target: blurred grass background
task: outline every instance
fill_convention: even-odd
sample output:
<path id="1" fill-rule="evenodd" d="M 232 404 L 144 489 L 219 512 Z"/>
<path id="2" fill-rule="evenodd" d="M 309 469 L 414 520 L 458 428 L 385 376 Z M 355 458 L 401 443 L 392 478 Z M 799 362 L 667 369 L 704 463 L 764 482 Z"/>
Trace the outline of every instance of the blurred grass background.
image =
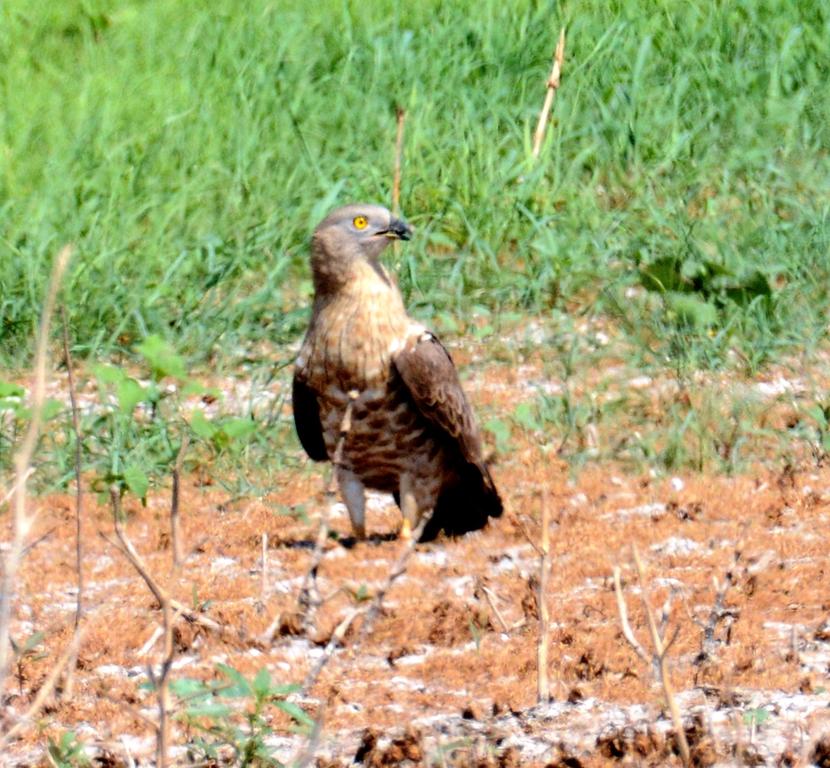
<path id="1" fill-rule="evenodd" d="M 694 366 L 722 366 L 731 348 L 751 370 L 793 347 L 812 348 L 826 333 L 830 244 L 830 5 L 826 2 L 546 2 L 345 0 L 217 2 L 210 0 L 6 0 L 0 7 L 0 317 L 0 366 L 25 366 L 51 256 L 64 241 L 78 246 L 66 293 L 77 354 L 104 357 L 129 349 L 149 334 L 161 334 L 194 363 L 236 361 L 259 341 L 284 342 L 302 332 L 310 289 L 306 264 L 308 233 L 330 206 L 352 200 L 389 201 L 396 104 L 407 110 L 402 209 L 419 231 L 395 263 L 410 304 L 423 317 L 445 312 L 462 317 L 476 306 L 492 311 L 599 313 L 613 317 L 647 354 L 680 356 Z M 569 29 L 565 70 L 542 158 L 533 166 L 529 146 L 560 24 Z"/>

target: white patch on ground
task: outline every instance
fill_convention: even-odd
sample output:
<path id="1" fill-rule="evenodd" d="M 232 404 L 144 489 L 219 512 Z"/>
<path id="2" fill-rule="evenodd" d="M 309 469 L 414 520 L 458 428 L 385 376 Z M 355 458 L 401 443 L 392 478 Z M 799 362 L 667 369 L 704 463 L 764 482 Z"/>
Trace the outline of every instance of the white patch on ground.
<path id="1" fill-rule="evenodd" d="M 770 381 L 757 382 L 754 386 L 755 391 L 766 397 L 774 397 L 786 394 L 792 394 L 804 391 L 804 384 L 798 380 L 789 380 L 779 376 Z"/>
<path id="2" fill-rule="evenodd" d="M 622 518 L 629 517 L 659 517 L 666 513 L 666 507 L 665 503 L 659 502 L 641 505 L 635 507 L 619 509 L 603 515 L 604 519 Z"/>
<path id="3" fill-rule="evenodd" d="M 633 389 L 642 389 L 649 388 L 653 384 L 653 380 L 650 376 L 642 375 L 631 378 L 628 381 L 628 386 Z"/>
<path id="4" fill-rule="evenodd" d="M 219 556 L 221 557 L 211 558 L 210 568 L 212 573 L 216 573 L 223 570 L 236 567 L 237 563 L 236 559 L 227 557 Z"/>
<path id="5" fill-rule="evenodd" d="M 689 555 L 699 550 L 701 546 L 696 542 L 688 538 L 676 537 L 670 537 L 669 539 L 651 546 L 652 551 L 668 556 L 685 555 Z"/>

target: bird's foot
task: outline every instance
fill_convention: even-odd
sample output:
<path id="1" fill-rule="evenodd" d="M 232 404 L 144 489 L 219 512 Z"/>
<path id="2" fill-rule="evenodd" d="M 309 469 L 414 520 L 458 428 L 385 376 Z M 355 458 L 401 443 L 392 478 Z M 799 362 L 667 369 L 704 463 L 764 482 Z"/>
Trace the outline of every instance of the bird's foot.
<path id="1" fill-rule="evenodd" d="M 411 540 L 412 536 L 412 528 L 411 523 L 408 519 L 404 518 L 402 524 L 400 531 L 400 537 L 402 541 L 407 541 Z"/>

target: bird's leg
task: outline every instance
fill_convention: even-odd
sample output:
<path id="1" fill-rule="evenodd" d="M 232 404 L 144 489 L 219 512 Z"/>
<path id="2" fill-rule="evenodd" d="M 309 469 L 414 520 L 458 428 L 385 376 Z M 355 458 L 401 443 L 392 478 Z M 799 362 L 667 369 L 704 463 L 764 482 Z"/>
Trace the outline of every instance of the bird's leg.
<path id="1" fill-rule="evenodd" d="M 354 472 L 341 466 L 337 470 L 337 478 L 342 498 L 347 508 L 355 537 L 360 541 L 366 537 L 365 521 L 365 492 L 364 485 Z"/>
<path id="2" fill-rule="evenodd" d="M 401 539 L 408 540 L 412 538 L 412 529 L 417 526 L 418 518 L 418 509 L 415 495 L 413 479 L 409 473 L 403 473 L 400 477 L 400 506 L 403 518 L 400 534 Z"/>

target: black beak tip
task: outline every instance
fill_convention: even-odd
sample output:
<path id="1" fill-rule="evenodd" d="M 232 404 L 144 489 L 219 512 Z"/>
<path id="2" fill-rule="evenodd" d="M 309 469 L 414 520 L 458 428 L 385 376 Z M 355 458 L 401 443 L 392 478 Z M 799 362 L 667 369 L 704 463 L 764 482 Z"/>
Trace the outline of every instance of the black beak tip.
<path id="1" fill-rule="evenodd" d="M 388 230 L 395 235 L 398 239 L 406 241 L 410 239 L 412 232 L 411 226 L 401 219 L 392 219 Z"/>

